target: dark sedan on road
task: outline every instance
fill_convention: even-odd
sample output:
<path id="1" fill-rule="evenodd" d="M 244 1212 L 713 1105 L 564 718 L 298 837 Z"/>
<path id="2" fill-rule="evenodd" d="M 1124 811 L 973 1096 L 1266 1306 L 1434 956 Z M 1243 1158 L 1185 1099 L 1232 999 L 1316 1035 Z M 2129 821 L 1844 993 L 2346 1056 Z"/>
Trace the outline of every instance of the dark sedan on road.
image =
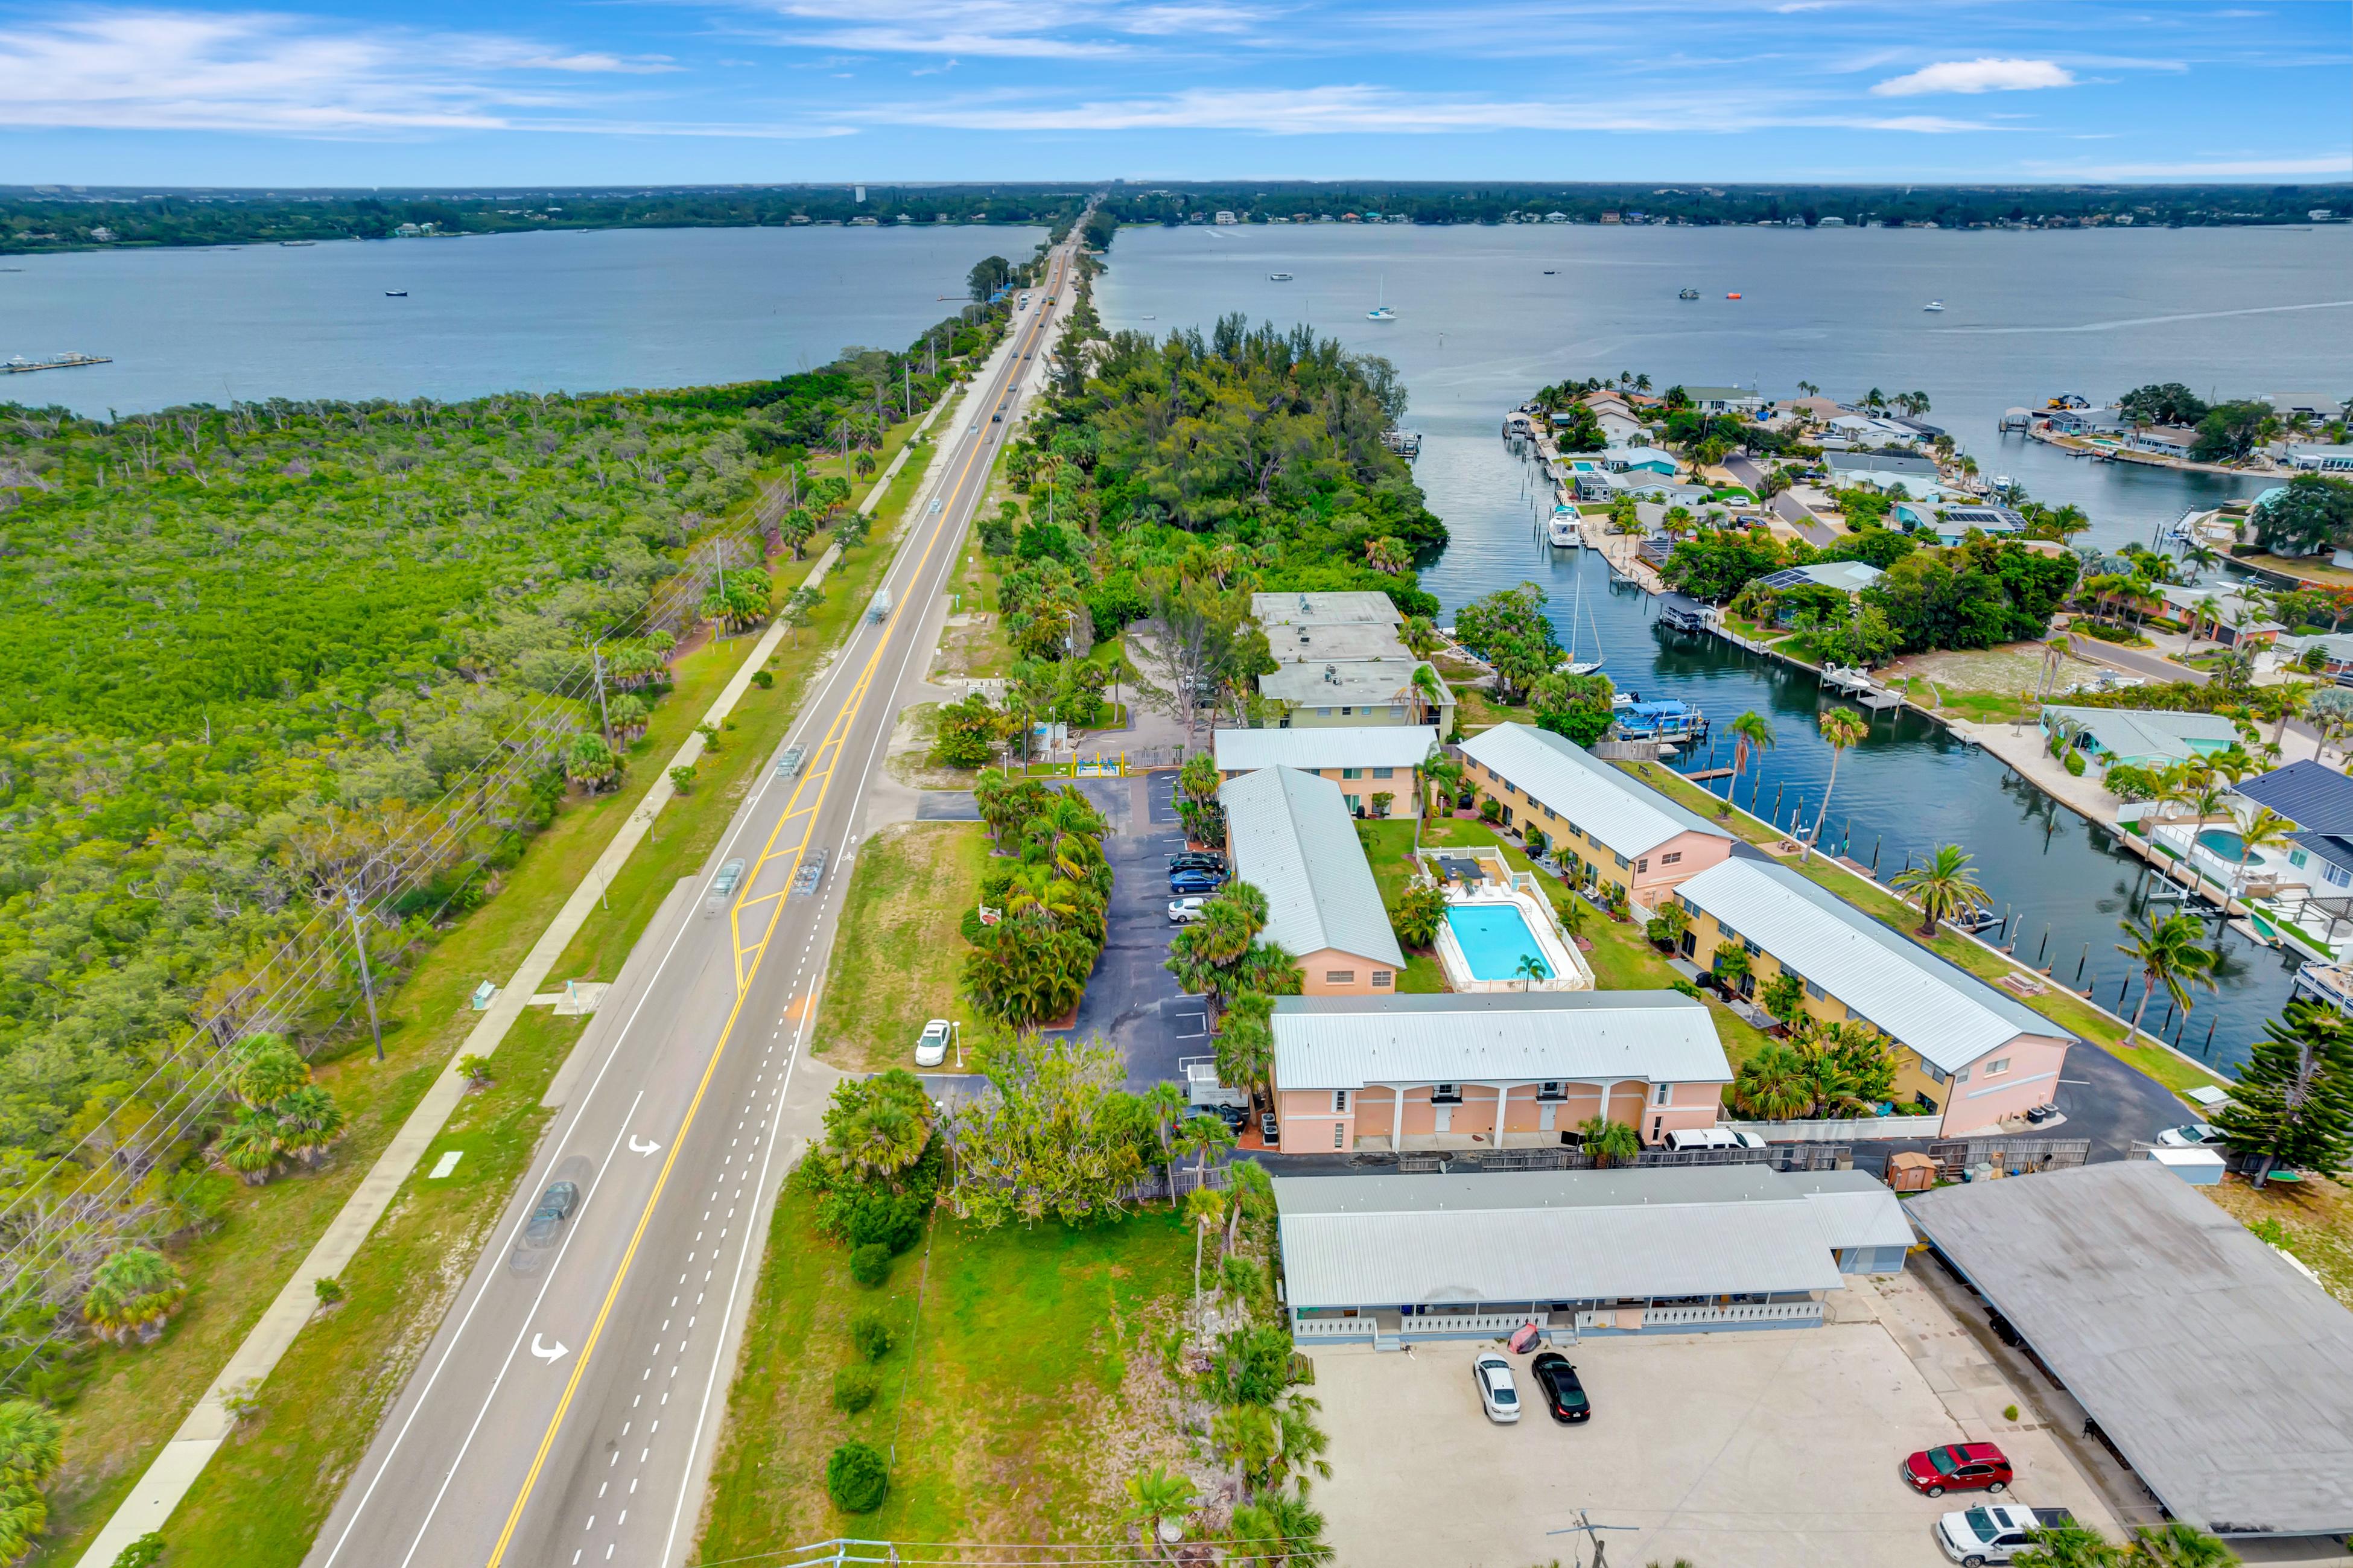
<path id="1" fill-rule="evenodd" d="M 1168 868 L 1171 872 L 1187 869 L 1201 869 L 1223 873 L 1227 868 L 1225 858 L 1220 854 L 1206 851 L 1190 851 L 1168 857 Z"/>
<path id="2" fill-rule="evenodd" d="M 1557 1352 L 1546 1351 L 1536 1355 L 1531 1364 L 1531 1374 L 1544 1398 L 1546 1407 L 1556 1421 L 1564 1424 L 1580 1424 L 1589 1419 L 1592 1406 L 1572 1363 Z"/>
<path id="3" fill-rule="evenodd" d="M 535 1247 L 544 1247 L 554 1243 L 564 1223 L 577 1206 L 579 1193 L 577 1186 L 570 1182 L 557 1182 L 545 1191 L 526 1225 L 523 1235 L 524 1245 Z"/>

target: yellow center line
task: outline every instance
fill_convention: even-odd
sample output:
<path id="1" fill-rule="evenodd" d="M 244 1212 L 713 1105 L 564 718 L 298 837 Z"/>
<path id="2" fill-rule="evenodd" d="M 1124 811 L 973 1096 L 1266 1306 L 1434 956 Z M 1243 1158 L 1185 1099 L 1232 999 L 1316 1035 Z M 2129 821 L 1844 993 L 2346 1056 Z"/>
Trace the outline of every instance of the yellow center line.
<path id="1" fill-rule="evenodd" d="M 736 954 L 739 972 L 737 994 L 717 1041 L 616 1272 L 488 1561 L 489 1568 L 500 1567 L 606 1326 L 687 1137 L 711 1084 L 748 994 L 750 980 L 783 912 L 783 900 L 778 900 L 754 952 L 750 973 L 742 972 L 743 952 L 739 944 Z M 838 752 L 868 691 L 874 672 L 901 628 L 896 623 L 887 628 L 831 727 L 824 746 Z M 797 874 L 818 814 L 829 790 L 833 770 L 829 765 L 823 773 L 803 778 L 788 805 L 797 806 L 801 793 L 810 782 L 819 783 L 818 794 L 807 811 L 813 820 L 797 847 L 786 852 L 794 856 L 793 874 Z M 944 507 L 910 579 L 911 588 L 920 579 L 946 529 L 953 507 Z M 947 494 L 951 500 L 963 490 L 987 442 L 977 442 Z M 776 824 L 760 858 L 765 862 L 786 820 L 801 814 L 797 809 Z M 1007 388 L 1018 383 L 1021 359 L 1014 357 Z M 1044 320 L 1042 313 L 1030 329 L 1029 341 L 1036 341 Z M 922 616 L 913 621 L 919 631 Z"/>

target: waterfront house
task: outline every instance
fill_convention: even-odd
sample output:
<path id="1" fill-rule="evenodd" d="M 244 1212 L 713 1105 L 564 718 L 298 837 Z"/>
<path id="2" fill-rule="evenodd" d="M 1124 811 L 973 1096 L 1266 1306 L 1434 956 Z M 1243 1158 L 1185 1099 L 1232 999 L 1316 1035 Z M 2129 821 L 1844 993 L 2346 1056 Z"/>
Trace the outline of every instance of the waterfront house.
<path id="1" fill-rule="evenodd" d="M 1442 678 L 1408 649 L 1401 637 L 1403 616 L 1387 595 L 1372 591 L 1261 593 L 1253 595 L 1253 614 L 1267 637 L 1270 652 L 1281 668 L 1260 679 L 1261 696 L 1284 707 L 1278 728 L 1331 725 L 1437 725 L 1441 735 L 1453 732 L 1456 698 Z M 1429 668 L 1435 695 L 1415 685 L 1416 669 Z"/>
<path id="2" fill-rule="evenodd" d="M 1613 450 L 1641 446 L 1649 438 L 1648 427 L 1620 405 L 1617 409 L 1596 411 L 1595 421 L 1602 432 L 1609 447 Z"/>
<path id="3" fill-rule="evenodd" d="M 1406 994 L 1390 998 L 1313 996 L 1276 999 L 1271 1018 L 1275 1098 L 1284 1151 L 1465 1149 L 1575 1144 L 1577 1126 L 1597 1117 L 1633 1127 L 1646 1144 L 1658 1144 L 1670 1131 L 1714 1127 L 1732 1071 L 1706 1005 L 1675 992 L 1586 990 Z"/>
<path id="4" fill-rule="evenodd" d="M 2340 899 L 2353 897 L 2353 780 L 2312 760 L 2298 760 L 2238 784 L 2232 802 L 2236 820 L 2241 824 L 2257 809 L 2267 808 L 2294 824 L 2296 830 L 2284 856 L 2290 870 L 2304 873 L 2306 882 L 2321 896 Z"/>
<path id="5" fill-rule="evenodd" d="M 1896 503 L 1891 512 L 1895 524 L 1907 531 L 1933 536 L 1941 546 L 1957 546 L 1972 530 L 1990 537 L 2004 538 L 2021 532 L 2026 525 L 2023 515 L 2012 508 L 1989 505 L 1936 506 L 1925 502 L 1908 500 Z"/>
<path id="6" fill-rule="evenodd" d="M 2041 710 L 2040 726 L 2046 736 L 2059 735 L 2068 727 L 2073 730 L 2075 750 L 2106 766 L 2123 763 L 2156 770 L 2229 749 L 2240 739 L 2232 721 L 2220 714 L 2047 705 Z"/>
<path id="7" fill-rule="evenodd" d="M 1690 920 L 1682 940 L 1683 956 L 1704 970 L 1715 968 L 1720 954 L 1736 946 L 1748 954 L 1748 969 L 1737 987 L 1749 996 L 1783 973 L 1801 980 L 1804 1011 L 1817 1020 L 1869 1022 L 1892 1042 L 1901 1063 L 1891 1099 L 1933 1114 L 1922 1127 L 1948 1137 L 1989 1128 L 2052 1100 L 2071 1037 L 2052 1021 L 1822 888 L 1794 868 L 1751 852 L 1725 860 L 1683 883 L 1676 892 Z"/>
<path id="8" fill-rule="evenodd" d="M 1339 786 L 1328 779 L 1290 768 L 1271 767 L 1226 782 L 1219 790 L 1234 876 L 1264 893 L 1270 911 L 1262 939 L 1292 954 L 1302 972 L 1303 992 L 1310 996 L 1347 994 L 1389 998 L 1405 961 Z"/>
<path id="9" fill-rule="evenodd" d="M 2348 401 L 2343 397 L 2316 393 L 2275 393 L 2263 395 L 2263 399 L 2283 421 L 2306 420 L 2326 423 L 2346 417 L 2348 411 Z"/>
<path id="10" fill-rule="evenodd" d="M 2150 426 L 2134 430 L 2126 443 L 2133 449 L 2172 459 L 2186 459 L 2199 437 L 2196 428 L 2179 426 Z"/>
<path id="11" fill-rule="evenodd" d="M 1585 1171 L 1280 1177 L 1272 1182 L 1285 1285 L 1283 1303 L 1296 1343 L 1367 1342 L 1377 1350 L 1398 1350 L 1417 1342 L 1494 1341 L 1532 1323 L 1546 1343 L 1570 1344 L 1588 1336 L 1813 1328 L 1826 1321 L 1825 1298 L 1852 1274 L 1896 1273 L 1915 1237 L 1898 1198 L 1867 1172 L 1782 1173 L 1754 1164 Z"/>
<path id="12" fill-rule="evenodd" d="M 2127 428 L 2116 406 L 2100 408 L 2079 406 L 2050 409 L 2043 416 L 2051 431 L 2055 434 L 2081 437 L 2118 435 Z"/>
<path id="13" fill-rule="evenodd" d="M 1942 499 L 1943 489 L 1937 464 L 1927 458 L 1861 451 L 1825 451 L 1821 460 L 1828 476 L 1825 487 L 1832 490 L 1858 489 L 1901 493 L 1915 500 L 1934 501 Z"/>
<path id="14" fill-rule="evenodd" d="M 2299 470 L 2340 474 L 2353 474 L 2353 445 L 2292 444 L 2285 448 L 2287 462 Z"/>
<path id="15" fill-rule="evenodd" d="M 1732 386 L 1685 386 L 1683 390 L 1694 411 L 1705 416 L 1754 413 L 1765 407 L 1770 400 L 1760 395 L 1757 391 Z"/>
<path id="16" fill-rule="evenodd" d="M 1215 759 L 1220 774 L 1228 780 L 1267 768 L 1288 767 L 1335 782 L 1350 816 L 1418 816 L 1420 794 L 1416 784 L 1418 769 L 1439 753 L 1440 731 L 1432 726 L 1339 725 L 1286 729 L 1219 729 L 1214 734 Z"/>
<path id="17" fill-rule="evenodd" d="M 1628 447 L 1605 453 L 1601 459 L 1608 469 L 1618 474 L 1647 473 L 1672 479 L 1678 471 L 1680 465 L 1673 454 L 1659 448 L 1648 447 Z"/>
<path id="18" fill-rule="evenodd" d="M 2226 647 L 2268 647 L 2284 628 L 2278 622 L 2264 617 L 2237 587 L 2227 586 L 2163 584 L 2157 590 L 2173 621 L 2196 636 L 2208 637 Z"/>
<path id="19" fill-rule="evenodd" d="M 1824 561 L 1782 569 L 1757 580 L 1760 586 L 1778 593 L 1807 586 L 1827 587 L 1852 595 L 1875 584 L 1884 573 L 1866 563 L 1845 561 Z M 1778 618 L 1780 624 L 1790 624 L 1792 612 L 1785 612 Z"/>
<path id="20" fill-rule="evenodd" d="M 1466 781 L 1482 800 L 1495 800 L 1503 826 L 1521 831 L 1540 827 L 1554 853 L 1579 881 L 1652 909 L 1683 880 L 1724 860 L 1732 851 L 1730 833 L 1563 737 L 1525 724 L 1508 721 L 1471 737 L 1460 749 L 1468 764 Z"/>

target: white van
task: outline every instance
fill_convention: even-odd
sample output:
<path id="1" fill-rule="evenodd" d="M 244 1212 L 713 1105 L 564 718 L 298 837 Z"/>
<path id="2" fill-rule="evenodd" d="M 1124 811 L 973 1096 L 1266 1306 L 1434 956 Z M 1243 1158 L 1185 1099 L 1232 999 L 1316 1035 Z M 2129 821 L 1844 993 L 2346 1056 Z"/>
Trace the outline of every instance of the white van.
<path id="1" fill-rule="evenodd" d="M 1700 1150 L 1759 1149 L 1766 1147 L 1765 1142 L 1756 1134 L 1743 1131 L 1715 1127 L 1707 1129 L 1678 1130 L 1668 1132 L 1665 1137 L 1665 1146 L 1670 1152 L 1680 1152 Z"/>

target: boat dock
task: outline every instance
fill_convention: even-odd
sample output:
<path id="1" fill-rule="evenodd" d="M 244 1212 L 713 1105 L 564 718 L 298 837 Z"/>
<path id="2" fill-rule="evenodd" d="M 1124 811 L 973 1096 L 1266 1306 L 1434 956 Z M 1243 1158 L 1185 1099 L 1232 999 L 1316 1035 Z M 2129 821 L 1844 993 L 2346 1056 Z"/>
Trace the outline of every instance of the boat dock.
<path id="1" fill-rule="evenodd" d="M 1418 458 L 1423 437 L 1418 432 L 1391 429 L 1383 432 L 1380 438 L 1382 444 L 1386 448 L 1409 461 Z"/>
<path id="2" fill-rule="evenodd" d="M 38 360 L 17 356 L 0 363 L 0 372 L 15 374 L 61 368 L 70 368 L 112 363 L 111 357 L 73 353 L 50 355 Z"/>

